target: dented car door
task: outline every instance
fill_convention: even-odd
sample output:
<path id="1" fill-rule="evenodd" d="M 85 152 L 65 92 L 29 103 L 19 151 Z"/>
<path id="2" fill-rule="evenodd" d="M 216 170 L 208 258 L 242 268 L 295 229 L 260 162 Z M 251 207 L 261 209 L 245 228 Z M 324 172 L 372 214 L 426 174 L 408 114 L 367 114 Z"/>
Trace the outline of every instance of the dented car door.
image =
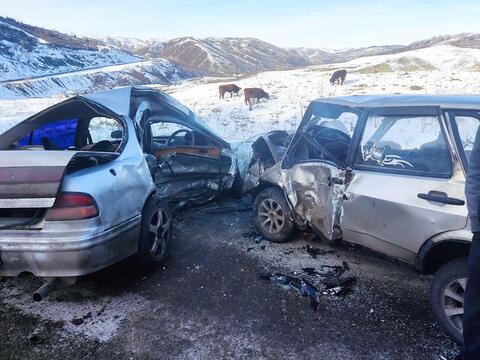
<path id="1" fill-rule="evenodd" d="M 301 222 L 310 226 L 330 241 L 342 235 L 338 228 L 342 206 L 347 170 L 346 162 L 351 149 L 354 132 L 360 115 L 359 111 L 347 107 L 327 104 L 313 104 L 308 108 L 303 120 L 284 158 L 283 167 L 288 169 L 284 174 L 285 178 L 284 182 L 288 199 L 294 209 L 294 212 Z"/>
<path id="2" fill-rule="evenodd" d="M 340 232 L 334 230 L 338 223 L 338 217 L 341 209 L 344 179 L 345 172 L 334 165 L 321 162 L 295 164 L 287 174 L 288 191 L 287 196 L 294 209 L 295 213 L 300 216 L 302 221 L 309 224 L 313 229 L 320 233 L 329 240 L 337 238 Z"/>
<path id="3" fill-rule="evenodd" d="M 146 130 L 146 138 L 150 138 L 150 151 L 156 159 L 153 173 L 154 181 L 157 187 L 157 193 L 164 198 L 168 198 L 170 203 L 181 206 L 191 203 L 201 203 L 211 200 L 221 191 L 231 185 L 232 176 L 231 172 L 234 167 L 234 158 L 230 156 L 228 150 L 221 147 L 208 133 L 186 125 L 181 119 L 170 117 L 151 119 Z"/>

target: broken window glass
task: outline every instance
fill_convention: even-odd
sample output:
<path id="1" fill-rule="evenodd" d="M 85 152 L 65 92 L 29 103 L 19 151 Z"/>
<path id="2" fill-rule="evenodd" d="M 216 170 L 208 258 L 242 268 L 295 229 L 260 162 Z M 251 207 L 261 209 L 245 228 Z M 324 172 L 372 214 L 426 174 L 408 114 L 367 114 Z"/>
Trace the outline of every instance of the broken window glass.
<path id="1" fill-rule="evenodd" d="M 322 160 L 328 160 L 337 163 L 345 163 L 352 141 L 353 133 L 360 115 L 353 109 L 347 107 L 335 105 L 318 103 L 311 106 L 306 116 L 310 117 L 303 131 L 304 136 L 298 140 L 297 145 L 293 157 L 295 161 Z"/>

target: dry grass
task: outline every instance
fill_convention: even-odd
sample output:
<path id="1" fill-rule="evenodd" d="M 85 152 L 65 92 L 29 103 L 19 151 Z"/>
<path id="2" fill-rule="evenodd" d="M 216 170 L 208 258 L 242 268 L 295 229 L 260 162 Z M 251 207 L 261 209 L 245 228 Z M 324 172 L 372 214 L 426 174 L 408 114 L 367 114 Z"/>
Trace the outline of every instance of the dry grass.
<path id="1" fill-rule="evenodd" d="M 409 89 L 415 91 L 421 90 L 425 89 L 421 86 L 415 85 L 413 85 L 409 87 Z"/>
<path id="2" fill-rule="evenodd" d="M 402 71 L 404 72 L 402 75 L 408 76 L 410 72 L 419 71 L 429 71 L 436 70 L 436 67 L 424 60 L 419 58 L 401 57 L 401 58 L 384 62 L 379 64 L 368 66 L 357 71 L 359 73 L 364 74 L 385 73 L 387 72 Z"/>
<path id="3" fill-rule="evenodd" d="M 393 69 L 392 69 L 390 64 L 385 62 L 386 63 L 381 63 L 376 65 L 368 66 L 357 71 L 359 72 L 357 73 L 366 74 L 380 73 L 387 72 L 393 72 Z"/>
<path id="4" fill-rule="evenodd" d="M 322 67 L 320 68 L 309 68 L 305 71 L 312 72 L 322 72 L 335 71 L 341 69 L 339 68 L 330 68 Z"/>
<path id="5" fill-rule="evenodd" d="M 480 63 L 476 63 L 474 66 L 470 67 L 469 71 L 470 70 L 471 71 L 480 72 Z"/>
<path id="6" fill-rule="evenodd" d="M 429 71 L 436 70 L 436 67 L 432 65 L 428 62 L 422 59 L 414 57 L 413 58 L 409 57 L 401 57 L 395 61 L 396 65 L 397 63 L 403 71 L 408 72 L 414 71 L 423 70 Z"/>

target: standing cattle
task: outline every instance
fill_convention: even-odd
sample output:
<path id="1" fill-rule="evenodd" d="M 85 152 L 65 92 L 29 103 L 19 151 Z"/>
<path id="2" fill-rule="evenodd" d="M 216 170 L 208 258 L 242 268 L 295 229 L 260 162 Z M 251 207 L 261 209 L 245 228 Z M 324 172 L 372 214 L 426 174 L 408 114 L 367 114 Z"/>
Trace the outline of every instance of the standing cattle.
<path id="1" fill-rule="evenodd" d="M 250 99 L 253 98 L 257 100 L 257 104 L 260 99 L 264 98 L 269 99 L 269 94 L 264 91 L 263 89 L 259 88 L 246 88 L 244 89 L 245 101 L 246 106 L 250 103 Z"/>
<path id="2" fill-rule="evenodd" d="M 336 71 L 335 71 L 329 81 L 330 81 L 331 85 L 334 85 L 337 81 L 341 86 L 344 83 L 347 72 L 346 70 L 338 70 Z"/>
<path id="3" fill-rule="evenodd" d="M 238 94 L 241 89 L 241 88 L 234 84 L 225 84 L 227 85 L 223 85 L 219 86 L 219 97 L 220 99 L 224 99 L 224 94 L 227 92 L 229 92 L 232 98 L 233 93 L 236 93 L 238 96 Z"/>

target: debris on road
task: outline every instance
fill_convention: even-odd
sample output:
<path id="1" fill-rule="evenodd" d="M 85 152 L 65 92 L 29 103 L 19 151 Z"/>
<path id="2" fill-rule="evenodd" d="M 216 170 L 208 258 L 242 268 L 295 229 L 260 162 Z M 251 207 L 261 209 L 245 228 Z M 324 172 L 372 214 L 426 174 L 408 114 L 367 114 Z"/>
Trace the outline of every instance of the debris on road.
<path id="1" fill-rule="evenodd" d="M 345 295 L 349 292 L 356 281 L 356 277 L 348 277 L 340 281 L 334 286 L 331 285 L 333 284 L 327 285 L 326 289 L 327 289 L 326 293 L 332 295 L 341 296 Z"/>
<path id="2" fill-rule="evenodd" d="M 323 269 L 332 269 L 326 272 L 320 272 L 315 269 L 316 268 L 311 267 L 307 267 L 302 269 L 304 272 L 311 276 L 331 277 L 332 276 L 338 277 L 342 275 L 344 273 L 348 271 L 350 271 L 350 267 L 348 263 L 344 261 L 343 261 L 341 266 L 337 265 L 321 265 L 319 266 Z"/>
<path id="3" fill-rule="evenodd" d="M 272 274 L 264 273 L 259 275 L 261 279 L 268 280 L 272 282 L 280 285 L 285 288 L 290 288 L 300 292 L 302 296 L 308 296 L 310 300 L 310 306 L 313 311 L 316 312 L 318 307 L 318 303 L 319 292 L 317 288 L 305 279 L 301 277 L 301 279 L 287 275 L 279 273 Z"/>
<path id="4" fill-rule="evenodd" d="M 308 244 L 305 246 L 306 250 L 312 257 L 313 258 L 317 258 L 318 255 L 325 255 L 330 253 L 334 253 L 334 250 L 326 250 L 319 248 L 313 247 Z"/>

